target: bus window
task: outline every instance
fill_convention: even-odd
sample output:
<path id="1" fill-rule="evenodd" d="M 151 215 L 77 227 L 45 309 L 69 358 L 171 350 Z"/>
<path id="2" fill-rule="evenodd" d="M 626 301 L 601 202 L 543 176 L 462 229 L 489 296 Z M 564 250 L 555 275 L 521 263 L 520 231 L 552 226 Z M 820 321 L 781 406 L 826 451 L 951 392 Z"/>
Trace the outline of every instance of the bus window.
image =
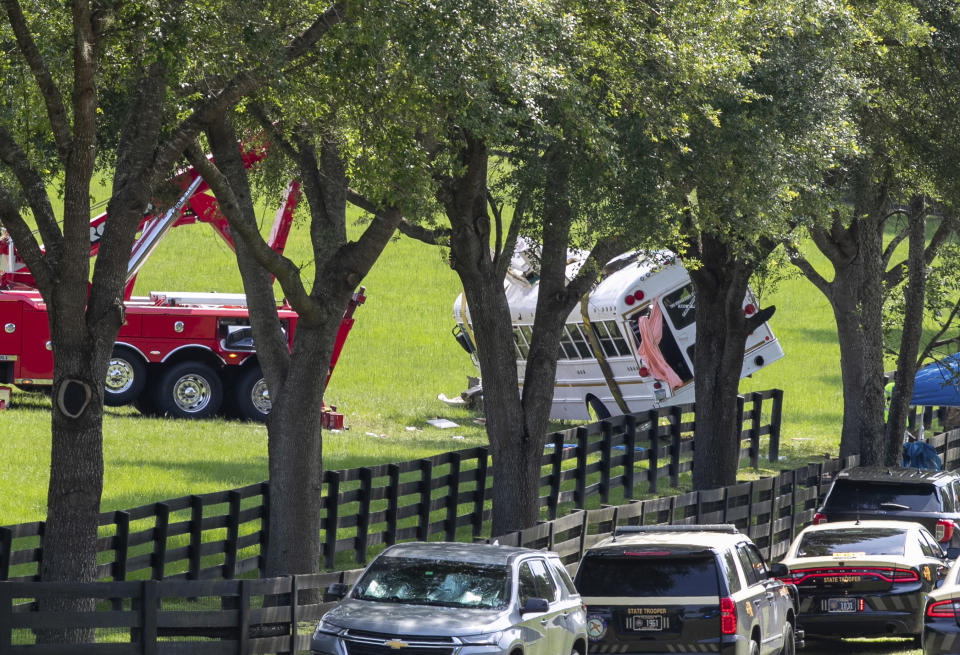
<path id="1" fill-rule="evenodd" d="M 578 352 L 570 334 L 565 327 L 561 335 L 560 345 L 561 349 L 564 354 L 563 358 L 568 359 L 579 359 Z"/>
<path id="2" fill-rule="evenodd" d="M 663 297 L 662 305 L 668 315 L 676 330 L 681 330 L 693 324 L 695 320 L 695 295 L 692 285 L 689 284 Z"/>
<path id="3" fill-rule="evenodd" d="M 526 361 L 529 351 L 529 345 L 524 337 L 522 333 L 522 328 L 515 328 L 513 332 L 518 361 Z"/>
<path id="4" fill-rule="evenodd" d="M 630 354 L 630 350 L 615 321 L 603 321 L 592 324 L 595 329 L 603 351 L 606 356 L 625 356 Z"/>
<path id="5" fill-rule="evenodd" d="M 581 324 L 569 325 L 567 327 L 572 337 L 574 345 L 575 345 L 581 358 L 592 358 L 593 354 L 591 350 L 586 337 L 584 334 L 585 326 Z"/>
<path id="6" fill-rule="evenodd" d="M 686 362 L 674 336 L 672 329 L 664 314 L 661 318 L 662 327 L 660 340 L 657 344 L 665 362 L 669 365 L 684 384 L 693 378 L 692 370 Z M 636 314 L 628 321 L 638 345 L 641 341 L 637 320 L 640 315 Z M 648 313 L 649 309 L 644 311 Z"/>

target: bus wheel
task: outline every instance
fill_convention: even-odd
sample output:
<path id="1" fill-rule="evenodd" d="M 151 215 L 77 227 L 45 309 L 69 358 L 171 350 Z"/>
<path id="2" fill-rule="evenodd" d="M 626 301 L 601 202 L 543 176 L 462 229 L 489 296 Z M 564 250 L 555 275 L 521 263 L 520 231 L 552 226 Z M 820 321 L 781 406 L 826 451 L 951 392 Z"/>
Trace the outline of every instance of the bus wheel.
<path id="1" fill-rule="evenodd" d="M 587 411 L 591 421 L 595 422 L 608 419 L 612 416 L 610 413 L 602 402 L 594 396 L 591 395 L 586 398 Z"/>

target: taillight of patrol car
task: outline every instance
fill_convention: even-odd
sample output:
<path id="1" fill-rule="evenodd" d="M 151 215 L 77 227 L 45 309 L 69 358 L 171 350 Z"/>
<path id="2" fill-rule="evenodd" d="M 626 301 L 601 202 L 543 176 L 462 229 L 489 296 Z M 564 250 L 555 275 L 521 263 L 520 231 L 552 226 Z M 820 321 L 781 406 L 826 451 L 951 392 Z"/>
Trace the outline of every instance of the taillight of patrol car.
<path id="1" fill-rule="evenodd" d="M 943 542 L 949 541 L 952 537 L 954 529 L 954 524 L 950 521 L 941 519 L 937 521 L 935 528 L 935 536 L 938 542 Z"/>
<path id="2" fill-rule="evenodd" d="M 731 597 L 725 597 L 720 599 L 721 623 L 721 634 L 728 635 L 736 634 L 737 626 L 736 607 Z"/>
<path id="3" fill-rule="evenodd" d="M 812 521 L 812 525 L 818 525 L 827 522 L 827 517 L 823 514 L 818 512 L 814 514 Z"/>
<path id="4" fill-rule="evenodd" d="M 940 618 L 955 619 L 960 609 L 960 600 L 950 599 L 931 603 L 927 607 L 925 615 L 931 618 Z"/>

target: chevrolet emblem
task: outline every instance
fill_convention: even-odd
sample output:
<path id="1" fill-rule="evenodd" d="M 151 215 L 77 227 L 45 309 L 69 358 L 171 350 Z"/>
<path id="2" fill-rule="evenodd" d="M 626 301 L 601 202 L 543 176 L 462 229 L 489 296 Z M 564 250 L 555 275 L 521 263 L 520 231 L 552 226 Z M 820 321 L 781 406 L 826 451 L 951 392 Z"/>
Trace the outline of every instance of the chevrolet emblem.
<path id="1" fill-rule="evenodd" d="M 408 647 L 407 643 L 401 640 L 389 640 L 384 642 L 384 645 L 394 650 L 397 650 Z"/>

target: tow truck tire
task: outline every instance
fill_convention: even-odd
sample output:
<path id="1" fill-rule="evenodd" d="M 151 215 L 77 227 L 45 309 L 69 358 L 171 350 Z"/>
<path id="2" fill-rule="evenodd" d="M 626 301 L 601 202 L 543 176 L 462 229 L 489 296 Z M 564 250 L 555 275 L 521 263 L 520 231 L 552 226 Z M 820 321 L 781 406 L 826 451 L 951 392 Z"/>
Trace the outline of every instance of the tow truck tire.
<path id="1" fill-rule="evenodd" d="M 796 650 L 795 633 L 793 625 L 790 621 L 786 621 L 783 638 L 784 640 L 783 645 L 780 651 L 780 655 L 796 655 Z"/>
<path id="2" fill-rule="evenodd" d="M 760 647 L 758 641 L 755 639 L 751 639 L 749 649 L 749 655 L 760 655 Z"/>
<path id="3" fill-rule="evenodd" d="M 104 391 L 104 404 L 108 406 L 119 406 L 129 404 L 138 398 L 142 393 L 146 383 L 146 366 L 140 357 L 129 349 L 121 347 L 115 347 L 108 363 L 108 368 Z"/>
<path id="4" fill-rule="evenodd" d="M 259 365 L 248 368 L 240 373 L 233 388 L 233 408 L 236 416 L 242 420 L 265 422 L 272 407 L 265 380 Z"/>
<path id="5" fill-rule="evenodd" d="M 171 366 L 161 375 L 157 389 L 156 404 L 160 414 L 176 418 L 208 418 L 214 416 L 219 411 L 223 397 L 223 388 L 221 380 L 213 368 L 201 362 L 185 361 Z"/>

